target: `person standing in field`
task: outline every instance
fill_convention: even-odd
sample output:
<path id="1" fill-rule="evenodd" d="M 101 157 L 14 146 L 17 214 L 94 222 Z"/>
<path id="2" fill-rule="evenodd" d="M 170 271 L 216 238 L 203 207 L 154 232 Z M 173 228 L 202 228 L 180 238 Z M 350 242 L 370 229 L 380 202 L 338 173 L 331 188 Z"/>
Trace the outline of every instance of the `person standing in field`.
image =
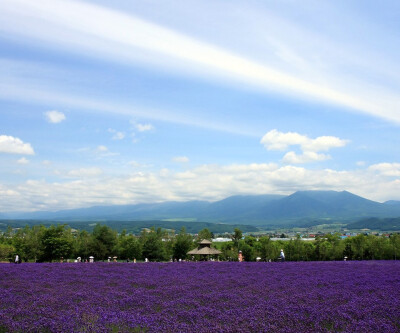
<path id="1" fill-rule="evenodd" d="M 15 260 L 15 264 L 18 264 L 20 260 L 19 257 L 18 253 L 17 255 L 16 253 Z"/>
<path id="2" fill-rule="evenodd" d="M 281 250 L 280 255 L 280 259 L 283 263 L 285 260 L 285 256 L 282 248 Z"/>

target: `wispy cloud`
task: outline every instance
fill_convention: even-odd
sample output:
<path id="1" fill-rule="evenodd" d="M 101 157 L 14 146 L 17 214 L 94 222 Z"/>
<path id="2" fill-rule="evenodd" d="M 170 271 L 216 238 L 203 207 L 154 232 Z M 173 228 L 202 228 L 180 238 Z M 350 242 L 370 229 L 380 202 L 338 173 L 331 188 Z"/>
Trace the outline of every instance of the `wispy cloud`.
<path id="1" fill-rule="evenodd" d="M 103 145 L 98 145 L 100 146 L 97 146 L 93 153 L 99 157 L 106 157 L 115 156 L 119 155 L 119 153 L 113 152 L 109 150 L 109 148 Z"/>
<path id="2" fill-rule="evenodd" d="M 125 134 L 122 132 L 117 132 L 113 135 L 112 139 L 115 140 L 121 140 L 125 138 Z"/>
<path id="3" fill-rule="evenodd" d="M 140 132 L 144 132 L 154 130 L 154 126 L 151 124 L 145 124 L 137 123 L 136 125 L 135 123 L 135 128 Z"/>
<path id="4" fill-rule="evenodd" d="M 7 100 L 13 100 L 22 101 L 26 103 L 35 103 L 41 105 L 47 105 L 52 104 L 65 106 L 82 111 L 97 113 L 100 112 L 153 120 L 195 127 L 215 131 L 223 132 L 252 137 L 259 136 L 254 131 L 244 130 L 239 126 L 233 126 L 226 124 L 215 122 L 204 118 L 200 115 L 196 116 L 186 114 L 179 110 L 156 108 L 151 108 L 126 101 L 117 102 L 98 98 L 94 100 L 87 97 L 72 93 L 63 92 L 55 89 L 51 85 L 47 85 L 39 80 L 32 83 L 28 83 L 18 77 L 10 76 L 7 82 L 4 77 L 0 77 L 0 98 Z M 37 88 L 37 86 L 43 86 L 43 89 Z"/>
<path id="5" fill-rule="evenodd" d="M 125 138 L 125 133 L 118 131 L 114 129 L 109 128 L 108 131 L 108 132 L 113 134 L 112 139 L 115 140 L 121 140 Z"/>
<path id="6" fill-rule="evenodd" d="M 18 164 L 23 164 L 21 165 L 29 164 L 30 161 L 24 157 L 23 157 L 18 160 L 17 161 Z"/>
<path id="7" fill-rule="evenodd" d="M 105 153 L 109 152 L 108 148 L 107 147 L 103 145 L 99 145 L 96 150 L 97 152 L 101 153 Z"/>
<path id="8" fill-rule="evenodd" d="M 324 101 L 399 122 L 400 117 L 397 111 L 400 101 L 396 94 L 386 91 L 377 94 L 378 89 L 361 89 L 348 92 L 335 82 L 316 83 L 309 79 L 304 73 L 292 74 L 268 64 L 258 62 L 225 49 L 131 15 L 88 3 L 73 1 L 54 0 L 50 1 L 6 0 L 0 3 L 3 18 L 0 30 L 16 38 L 33 38 L 46 46 L 66 49 L 83 54 L 131 63 L 146 62 L 164 67 L 180 68 L 192 75 L 200 75 L 213 79 L 217 77 L 222 78 L 227 82 L 231 82 L 232 78 L 266 91 L 277 91 L 283 94 L 292 95 L 302 98 Z M 187 70 L 196 66 L 197 70 Z"/>
<path id="9" fill-rule="evenodd" d="M 102 170 L 99 168 L 94 167 L 92 168 L 84 168 L 76 169 L 68 171 L 66 175 L 69 177 L 77 178 L 81 178 L 96 177 L 102 174 Z"/>

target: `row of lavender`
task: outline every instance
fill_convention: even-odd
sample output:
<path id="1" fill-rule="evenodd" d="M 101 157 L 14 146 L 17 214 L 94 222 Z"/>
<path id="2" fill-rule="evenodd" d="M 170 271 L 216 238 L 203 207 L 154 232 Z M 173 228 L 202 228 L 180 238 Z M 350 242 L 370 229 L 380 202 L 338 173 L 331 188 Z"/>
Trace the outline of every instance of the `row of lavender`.
<path id="1" fill-rule="evenodd" d="M 71 264 L 0 264 L 0 332 L 232 332 L 321 332 L 325 331 L 364 332 L 400 332 L 400 261 L 370 261 L 366 262 L 311 262 L 255 263 L 220 262 L 124 264 L 117 263 Z"/>

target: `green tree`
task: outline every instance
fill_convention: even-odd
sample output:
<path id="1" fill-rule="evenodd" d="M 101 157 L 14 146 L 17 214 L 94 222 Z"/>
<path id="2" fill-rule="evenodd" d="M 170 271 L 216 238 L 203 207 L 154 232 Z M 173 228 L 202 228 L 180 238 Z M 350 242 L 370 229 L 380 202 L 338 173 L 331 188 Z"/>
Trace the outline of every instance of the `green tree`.
<path id="1" fill-rule="evenodd" d="M 213 235 L 208 228 L 205 228 L 200 231 L 199 231 L 197 239 L 200 243 L 200 241 L 206 239 L 211 241 L 213 237 Z"/>
<path id="2" fill-rule="evenodd" d="M 373 235 L 367 235 L 365 239 L 364 259 L 382 259 L 384 250 L 384 238 Z"/>
<path id="3" fill-rule="evenodd" d="M 253 247 L 252 247 L 244 241 L 243 240 L 239 242 L 239 250 L 241 251 L 245 261 L 254 261 L 255 259 L 254 251 Z"/>
<path id="4" fill-rule="evenodd" d="M 12 245 L 13 239 L 13 231 L 11 226 L 9 225 L 8 224 L 7 230 L 3 233 L 0 234 L 0 242 L 1 244 L 5 244 Z"/>
<path id="5" fill-rule="evenodd" d="M 93 230 L 92 236 L 90 240 L 89 247 L 89 253 L 94 256 L 96 260 L 102 260 L 107 259 L 108 256 L 114 256 L 114 248 L 117 242 L 117 237 L 116 232 L 109 227 L 104 225 L 97 224 Z"/>
<path id="6" fill-rule="evenodd" d="M 174 255 L 174 247 L 176 238 L 175 231 L 168 231 L 170 232 L 164 231 L 162 236 L 164 251 L 165 249 L 165 254 L 166 258 L 172 259 Z"/>
<path id="7" fill-rule="evenodd" d="M 366 246 L 366 236 L 363 234 L 361 234 L 350 238 L 351 242 L 351 246 L 353 254 L 354 259 L 358 259 L 363 260 L 364 258 L 364 253 Z"/>
<path id="8" fill-rule="evenodd" d="M 231 238 L 232 238 L 233 242 L 235 247 L 238 248 L 239 241 L 241 240 L 243 236 L 242 232 L 239 228 L 235 228 L 234 231 L 234 233 Z"/>
<path id="9" fill-rule="evenodd" d="M 154 227 L 149 231 L 143 231 L 141 235 L 141 240 L 143 249 L 142 254 L 143 252 L 143 257 L 148 259 L 151 261 L 163 261 L 167 259 L 167 255 L 164 247 L 162 239 L 163 233 L 160 227 L 156 231 Z"/>
<path id="10" fill-rule="evenodd" d="M 141 259 L 142 257 L 142 246 L 138 239 L 134 236 L 132 235 L 127 235 L 119 239 L 118 244 L 118 254 L 121 259 Z"/>
<path id="11" fill-rule="evenodd" d="M 222 253 L 220 257 L 222 260 L 233 261 L 237 261 L 238 257 L 238 252 L 237 247 L 236 245 L 235 247 L 233 242 L 223 242 L 221 246 L 221 251 Z"/>
<path id="12" fill-rule="evenodd" d="M 24 246 L 26 234 L 28 233 L 30 229 L 28 225 L 27 227 L 22 229 L 18 229 L 12 236 L 12 244 L 15 249 L 15 253 L 19 255 L 20 259 L 24 261 L 27 261 L 28 257 L 28 255 L 25 250 L 25 246 Z"/>
<path id="13" fill-rule="evenodd" d="M 313 242 L 309 241 L 303 241 L 303 256 L 302 260 L 307 260 L 305 261 L 311 260 L 315 260 L 315 246 Z"/>
<path id="14" fill-rule="evenodd" d="M 276 259 L 277 258 L 279 254 L 279 250 L 276 242 L 271 241 L 270 237 L 264 236 L 259 238 L 260 247 L 259 245 L 260 256 L 262 259 L 267 261 Z"/>
<path id="15" fill-rule="evenodd" d="M 391 259 L 397 260 L 400 256 L 400 233 L 395 233 L 390 235 L 389 241 L 391 249 L 391 250 L 388 251 L 393 253 L 392 254 L 390 258 Z"/>
<path id="16" fill-rule="evenodd" d="M 332 234 L 334 235 L 329 234 L 322 236 L 318 236 L 315 241 L 316 255 L 317 260 L 339 260 L 343 259 L 345 250 L 345 243 L 340 239 L 340 235 L 338 233 Z"/>
<path id="17" fill-rule="evenodd" d="M 244 242 L 250 246 L 250 247 L 254 247 L 257 242 L 257 239 L 253 236 L 249 235 L 251 236 L 246 236 L 244 240 Z"/>
<path id="18" fill-rule="evenodd" d="M 17 250 L 20 254 L 21 258 L 26 261 L 31 260 L 36 261 L 43 256 L 44 246 L 43 242 L 43 238 L 46 228 L 42 225 L 35 225 L 31 227 L 27 226 L 23 229 L 21 235 L 22 237 L 16 240 L 18 243 L 18 250 Z"/>
<path id="19" fill-rule="evenodd" d="M 73 246 L 71 234 L 70 229 L 66 229 L 64 225 L 60 225 L 54 226 L 52 225 L 44 231 L 42 238 L 43 250 L 40 260 L 44 261 L 48 261 L 59 260 L 61 257 L 68 258 L 68 256 L 72 254 Z"/>
<path id="20" fill-rule="evenodd" d="M 14 252 L 15 254 L 15 249 L 12 245 L 6 244 L 0 244 L 0 261 L 7 260 L 8 260 L 12 259 Z"/>
<path id="21" fill-rule="evenodd" d="M 325 240 L 318 244 L 319 258 L 319 260 L 329 260 L 331 259 L 332 245 L 331 243 Z"/>
<path id="22" fill-rule="evenodd" d="M 187 257 L 187 252 L 191 250 L 192 249 L 194 245 L 192 236 L 186 233 L 186 229 L 183 226 L 179 233 L 176 237 L 175 244 L 174 242 L 173 249 L 173 257 L 176 259 L 186 259 Z"/>
<path id="23" fill-rule="evenodd" d="M 353 251 L 351 238 L 347 238 L 343 240 L 344 246 L 343 257 L 347 257 L 349 259 L 353 259 L 354 257 L 354 253 Z"/>
<path id="24" fill-rule="evenodd" d="M 297 234 L 295 240 L 290 240 L 289 242 L 291 243 L 292 247 L 292 252 L 293 252 L 291 261 L 292 260 L 294 261 L 305 260 L 304 242 L 301 238 L 299 234 Z"/>
<path id="25" fill-rule="evenodd" d="M 88 232 L 86 230 L 83 230 L 79 231 L 76 238 L 75 239 L 74 256 L 76 257 L 87 258 L 91 255 L 90 250 L 90 246 L 92 242 L 92 235 Z"/>

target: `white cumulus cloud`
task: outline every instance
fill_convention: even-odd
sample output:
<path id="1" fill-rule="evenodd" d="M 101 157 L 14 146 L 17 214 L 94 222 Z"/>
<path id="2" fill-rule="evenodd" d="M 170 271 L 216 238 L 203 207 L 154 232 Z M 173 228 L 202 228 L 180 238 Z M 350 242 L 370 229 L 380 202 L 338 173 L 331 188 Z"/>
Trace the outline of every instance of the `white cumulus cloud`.
<path id="1" fill-rule="evenodd" d="M 299 146 L 303 153 L 301 154 L 297 154 L 292 151 L 289 152 L 284 155 L 283 160 L 286 163 L 293 163 L 297 164 L 318 161 L 322 161 L 332 158 L 326 154 L 319 154 L 320 151 L 327 151 L 331 149 L 345 146 L 348 142 L 348 140 L 344 140 L 333 136 L 321 136 L 313 139 L 295 132 L 290 132 L 284 133 L 273 129 L 263 136 L 260 142 L 268 150 L 279 150 L 284 151 L 293 146 Z"/>
<path id="2" fill-rule="evenodd" d="M 65 114 L 61 112 L 56 110 L 51 110 L 53 111 L 48 111 L 44 113 L 45 116 L 47 121 L 51 123 L 59 123 L 65 120 L 66 118 Z"/>
<path id="3" fill-rule="evenodd" d="M 400 177 L 400 163 L 380 163 L 378 164 L 370 165 L 369 170 L 377 172 L 384 176 L 395 177 Z"/>
<path id="4" fill-rule="evenodd" d="M 286 150 L 289 146 L 296 145 L 302 145 L 306 143 L 309 139 L 305 136 L 299 134 L 295 132 L 290 132 L 284 133 L 280 132 L 274 129 L 267 133 L 262 137 L 261 142 L 265 147 L 266 149 L 271 150 Z"/>
<path id="5" fill-rule="evenodd" d="M 320 161 L 331 159 L 332 158 L 328 155 L 324 154 L 319 154 L 311 151 L 307 152 L 305 152 L 302 154 L 296 154 L 295 152 L 291 151 L 287 153 L 286 153 L 283 158 L 283 162 L 290 164 L 298 164 L 311 162 Z"/>
<path id="6" fill-rule="evenodd" d="M 327 151 L 332 148 L 337 148 L 345 146 L 348 142 L 348 140 L 344 140 L 333 136 L 322 136 L 314 139 L 310 139 L 305 143 L 301 145 L 302 150 L 305 151 L 310 151 L 314 152 L 323 151 Z"/>
<path id="7" fill-rule="evenodd" d="M 0 135 L 0 153 L 22 154 L 25 155 L 35 155 L 34 151 L 32 147 L 29 143 L 24 143 L 21 139 L 11 136 L 4 135 Z"/>
<path id="8" fill-rule="evenodd" d="M 288 132 L 286 133 L 280 132 L 274 129 L 267 133 L 263 136 L 260 142 L 264 145 L 266 149 L 271 150 L 286 150 L 290 146 L 299 145 L 303 151 L 310 151 L 315 152 L 322 151 L 326 151 L 332 148 L 345 146 L 348 142 L 348 140 L 344 140 L 333 136 L 322 136 L 312 139 L 304 135 L 299 134 L 295 132 Z"/>
<path id="9" fill-rule="evenodd" d="M 0 201 L 0 210 L 35 210 L 39 209 L 52 210 L 92 206 L 98 204 L 127 204 L 145 202 L 202 200 L 219 200 L 235 194 L 290 194 L 299 190 L 334 190 L 341 191 L 346 190 L 373 200 L 379 200 L 400 199 L 400 180 L 389 178 L 378 171 L 389 167 L 384 164 L 372 166 L 363 170 L 341 171 L 329 169 L 315 170 L 291 165 L 281 166 L 272 163 L 268 164 L 254 164 L 212 165 L 204 165 L 182 172 L 175 172 L 171 170 L 163 169 L 152 172 L 139 172 L 135 171 L 131 174 L 123 176 L 97 177 L 102 171 L 97 168 L 84 168 L 72 170 L 62 175 L 76 179 L 60 182 L 48 182 L 44 180 L 30 180 L 25 183 L 4 187 L 0 184 L 0 195 L 7 193 L 18 193 L 18 197 L 3 195 L 4 200 Z M 394 163 L 387 163 L 395 168 L 399 166 Z"/>

